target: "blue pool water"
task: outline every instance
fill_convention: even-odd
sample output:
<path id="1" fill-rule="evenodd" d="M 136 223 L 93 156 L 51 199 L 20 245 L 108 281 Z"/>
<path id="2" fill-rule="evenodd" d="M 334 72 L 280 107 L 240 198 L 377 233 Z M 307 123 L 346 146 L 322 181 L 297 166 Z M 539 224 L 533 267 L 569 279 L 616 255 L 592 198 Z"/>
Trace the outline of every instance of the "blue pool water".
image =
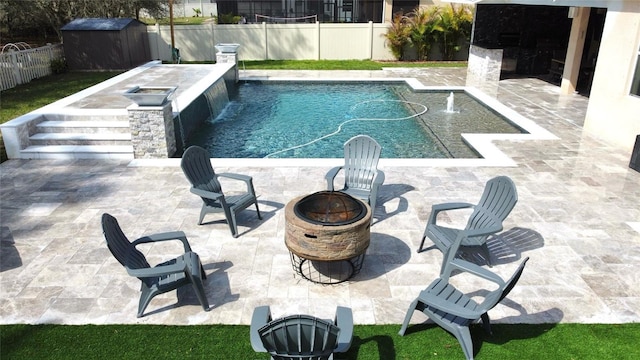
<path id="1" fill-rule="evenodd" d="M 445 114 L 447 92 L 437 93 L 437 99 L 432 98 L 434 94 L 412 92 L 404 83 L 326 83 L 249 82 L 241 84 L 222 113 L 214 119 L 210 119 L 187 140 L 187 145 L 198 145 L 208 149 L 213 158 L 343 158 L 343 143 L 357 134 L 367 134 L 380 143 L 383 149 L 382 158 L 424 158 L 479 157 L 465 145 L 460 155 L 448 149 L 457 146 L 449 145 L 437 128 L 452 129 L 451 118 L 469 110 L 458 110 L 457 114 Z M 456 95 L 461 105 L 468 102 L 461 93 Z M 444 127 L 436 123 L 442 119 L 447 122 Z M 459 132 L 452 136 L 460 143 Z"/>

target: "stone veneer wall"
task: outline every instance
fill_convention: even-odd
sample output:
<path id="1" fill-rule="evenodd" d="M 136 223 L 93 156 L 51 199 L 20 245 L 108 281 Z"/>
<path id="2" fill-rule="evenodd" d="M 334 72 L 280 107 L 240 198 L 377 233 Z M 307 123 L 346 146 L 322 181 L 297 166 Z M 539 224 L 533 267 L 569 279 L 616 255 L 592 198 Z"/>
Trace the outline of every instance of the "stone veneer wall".
<path id="1" fill-rule="evenodd" d="M 470 49 L 467 72 L 467 85 L 472 86 L 492 84 L 498 84 L 500 77 L 502 66 L 503 49 L 489 49 L 474 45 L 470 45 Z"/>
<path id="2" fill-rule="evenodd" d="M 173 156 L 176 151 L 176 143 L 173 118 L 172 106 L 169 100 L 163 106 L 141 106 L 133 105 L 128 108 L 129 119 L 131 132 L 131 141 L 133 146 L 134 158 L 167 158 Z"/>

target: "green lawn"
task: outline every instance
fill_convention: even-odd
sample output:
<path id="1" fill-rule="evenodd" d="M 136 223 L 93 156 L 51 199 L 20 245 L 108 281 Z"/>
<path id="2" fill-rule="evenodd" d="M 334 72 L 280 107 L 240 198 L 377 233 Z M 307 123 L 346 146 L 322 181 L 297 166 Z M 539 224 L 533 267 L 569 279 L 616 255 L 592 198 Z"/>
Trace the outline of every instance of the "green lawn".
<path id="1" fill-rule="evenodd" d="M 169 359 L 269 359 L 265 354 L 256 354 L 249 344 L 249 326 L 216 325 L 170 326 L 154 325 L 2 325 L 0 329 L 0 358 L 5 359 Z M 493 325 L 494 336 L 486 335 L 479 325 L 471 327 L 476 359 L 507 360 L 551 359 L 556 360 L 570 359 L 619 360 L 640 358 L 640 323 L 616 325 L 545 324 L 541 325 Z M 337 358 L 356 359 L 404 360 L 425 359 L 463 359 L 464 355 L 456 339 L 435 325 L 411 325 L 404 337 L 397 335 L 400 325 L 363 325 L 355 327 L 353 344 L 349 352 Z"/>

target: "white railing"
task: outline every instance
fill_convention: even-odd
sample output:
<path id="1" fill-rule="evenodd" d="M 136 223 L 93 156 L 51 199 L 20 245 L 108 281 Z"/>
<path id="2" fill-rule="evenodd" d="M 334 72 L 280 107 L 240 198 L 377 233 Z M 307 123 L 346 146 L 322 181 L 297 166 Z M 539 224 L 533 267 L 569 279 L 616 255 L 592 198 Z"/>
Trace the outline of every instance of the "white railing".
<path id="1" fill-rule="evenodd" d="M 21 84 L 27 83 L 34 79 L 52 74 L 51 61 L 64 58 L 64 52 L 62 44 L 55 44 L 36 48 L 16 50 L 16 48 L 11 47 L 4 49 L 0 55 L 0 90 L 6 90 Z"/>

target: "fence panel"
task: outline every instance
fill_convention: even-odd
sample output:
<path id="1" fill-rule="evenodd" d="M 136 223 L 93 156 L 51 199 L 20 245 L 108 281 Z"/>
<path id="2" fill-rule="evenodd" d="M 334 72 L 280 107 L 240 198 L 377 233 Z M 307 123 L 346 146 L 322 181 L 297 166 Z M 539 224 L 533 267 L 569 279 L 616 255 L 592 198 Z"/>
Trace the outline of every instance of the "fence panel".
<path id="1" fill-rule="evenodd" d="M 389 25 L 369 23 L 333 24 L 320 23 L 310 24 L 303 23 L 283 24 L 229 24 L 221 25 L 209 24 L 193 26 L 174 26 L 175 46 L 180 49 L 182 59 L 186 61 L 215 61 L 215 51 L 213 46 L 218 43 L 240 43 L 238 58 L 242 60 L 308 60 L 327 59 L 332 60 L 355 59 L 389 60 L 394 59 L 385 43 L 383 34 Z M 148 29 L 152 58 L 167 61 L 171 59 L 170 26 L 151 25 Z"/>
<path id="2" fill-rule="evenodd" d="M 15 51 L 10 51 L 0 54 L 0 80 L 1 78 L 0 90 L 6 90 L 21 84 L 27 83 L 34 79 L 52 74 L 51 62 L 56 59 L 60 59 L 64 58 L 64 52 L 62 44 L 56 44 L 37 48 Z"/>

